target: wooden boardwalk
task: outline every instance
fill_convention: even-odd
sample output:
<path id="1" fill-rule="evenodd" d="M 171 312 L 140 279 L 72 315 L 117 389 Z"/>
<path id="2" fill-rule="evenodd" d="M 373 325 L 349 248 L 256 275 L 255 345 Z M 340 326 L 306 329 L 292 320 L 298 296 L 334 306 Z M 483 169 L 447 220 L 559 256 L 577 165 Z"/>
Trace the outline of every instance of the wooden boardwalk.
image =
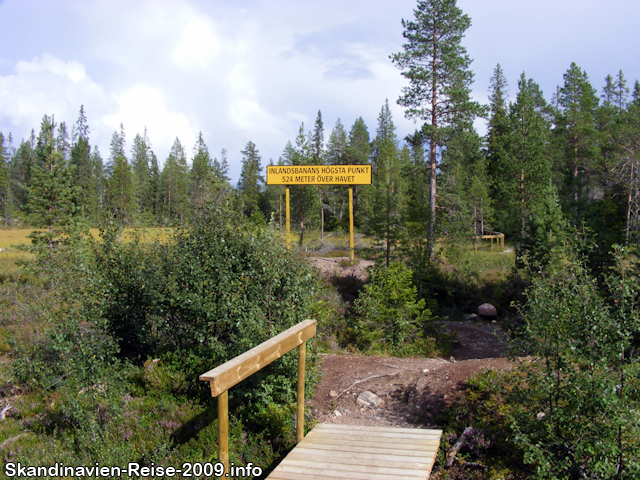
<path id="1" fill-rule="evenodd" d="M 304 389 L 306 353 L 306 341 L 316 334 L 316 320 L 305 320 L 233 359 L 201 375 L 200 380 L 209 382 L 212 396 L 218 398 L 218 442 L 219 458 L 224 467 L 223 476 L 228 478 L 229 466 L 228 439 L 228 389 L 293 349 L 298 348 L 298 366 L 296 432 L 297 445 L 273 471 L 267 478 L 273 480 L 311 480 L 334 479 L 366 480 L 401 479 L 428 480 L 438 449 L 442 431 L 436 430 L 321 424 L 315 427 L 304 437 Z"/>
<path id="2" fill-rule="evenodd" d="M 271 480 L 302 480 L 345 479 L 378 480 L 399 478 L 428 480 L 439 445 L 442 431 L 437 430 L 321 424 L 312 429 L 267 478 Z"/>

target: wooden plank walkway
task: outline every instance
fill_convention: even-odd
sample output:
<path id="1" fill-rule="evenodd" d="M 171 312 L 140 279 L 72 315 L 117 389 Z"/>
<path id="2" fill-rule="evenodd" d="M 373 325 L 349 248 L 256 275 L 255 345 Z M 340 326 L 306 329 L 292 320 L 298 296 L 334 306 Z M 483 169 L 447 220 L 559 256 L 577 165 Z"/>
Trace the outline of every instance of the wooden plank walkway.
<path id="1" fill-rule="evenodd" d="M 437 430 L 321 424 L 312 429 L 271 473 L 266 480 L 305 480 L 344 479 L 379 480 L 399 478 L 428 480 L 438 449 L 442 431 Z"/>

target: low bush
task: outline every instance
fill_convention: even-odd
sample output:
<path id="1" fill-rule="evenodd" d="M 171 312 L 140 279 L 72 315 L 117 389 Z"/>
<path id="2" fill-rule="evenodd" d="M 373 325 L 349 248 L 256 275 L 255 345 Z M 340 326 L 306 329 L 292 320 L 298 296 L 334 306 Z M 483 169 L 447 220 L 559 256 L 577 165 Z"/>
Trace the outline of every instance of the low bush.
<path id="1" fill-rule="evenodd" d="M 425 308 L 425 299 L 416 300 L 417 291 L 412 282 L 412 272 L 403 263 L 393 262 L 388 267 L 376 266 L 370 272 L 369 281 L 353 304 L 352 313 L 353 317 L 347 334 L 349 343 L 356 345 L 360 348 L 381 351 L 390 351 L 398 355 L 429 355 L 435 350 L 435 339 L 424 336 L 426 326 L 431 318 L 431 312 Z"/>

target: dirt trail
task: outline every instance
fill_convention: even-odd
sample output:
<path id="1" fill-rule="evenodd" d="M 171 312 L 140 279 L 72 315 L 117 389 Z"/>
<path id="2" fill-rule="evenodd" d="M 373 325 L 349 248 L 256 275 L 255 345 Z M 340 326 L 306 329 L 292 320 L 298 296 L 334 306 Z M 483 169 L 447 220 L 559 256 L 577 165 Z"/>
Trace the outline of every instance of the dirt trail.
<path id="1" fill-rule="evenodd" d="M 457 332 L 457 338 L 449 359 L 435 358 L 403 358 L 348 355 L 323 355 L 322 379 L 316 387 L 314 397 L 308 401 L 308 410 L 316 420 L 327 423 L 430 428 L 437 426 L 437 416 L 446 408 L 457 401 L 462 393 L 464 381 L 473 375 L 486 369 L 512 369 L 516 364 L 506 358 L 507 345 L 504 333 L 497 322 L 477 320 L 473 321 L 444 321 L 439 323 L 447 330 Z M 341 260 L 348 260 L 347 257 L 330 258 L 310 257 L 311 262 L 324 276 L 333 280 L 334 285 L 340 285 L 339 280 L 351 279 L 363 286 L 368 273 L 366 269 L 375 262 L 362 260 L 355 266 L 341 266 Z M 372 392 L 382 399 L 382 403 L 375 407 L 363 407 L 357 403 L 358 396 L 365 390 Z M 354 301 L 356 292 L 341 292 L 345 301 Z"/>
<path id="2" fill-rule="evenodd" d="M 516 364 L 504 357 L 507 349 L 503 333 L 498 324 L 479 321 L 475 322 L 441 322 L 444 327 L 459 332 L 450 359 L 374 357 L 350 355 L 325 355 L 322 364 L 322 379 L 315 389 L 315 397 L 309 401 L 310 411 L 316 420 L 327 423 L 431 428 L 436 427 L 438 414 L 457 400 L 462 393 L 464 381 L 471 376 L 485 369 L 512 369 Z M 363 407 L 357 404 L 358 395 L 368 389 L 383 400 L 379 407 Z"/>

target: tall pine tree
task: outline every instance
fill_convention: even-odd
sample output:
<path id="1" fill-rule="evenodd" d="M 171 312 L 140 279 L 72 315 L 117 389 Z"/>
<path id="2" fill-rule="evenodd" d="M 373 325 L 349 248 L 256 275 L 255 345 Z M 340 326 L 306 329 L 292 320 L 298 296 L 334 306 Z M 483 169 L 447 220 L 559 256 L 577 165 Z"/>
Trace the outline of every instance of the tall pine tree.
<path id="1" fill-rule="evenodd" d="M 448 135 L 447 130 L 461 121 L 472 119 L 481 111 L 478 104 L 470 100 L 470 87 L 473 75 L 469 67 L 471 60 L 461 42 L 465 32 L 471 24 L 471 19 L 456 6 L 456 0 L 418 0 L 418 8 L 414 10 L 415 19 L 411 21 L 403 20 L 402 24 L 405 30 L 403 34 L 408 43 L 403 44 L 404 51 L 391 55 L 391 59 L 402 71 L 402 75 L 409 80 L 410 85 L 403 88 L 403 95 L 398 99 L 398 104 L 406 108 L 405 114 L 409 118 L 424 121 L 423 130 L 424 136 L 429 142 L 430 193 L 429 204 L 431 215 L 429 221 L 428 236 L 433 254 L 435 246 L 435 239 L 437 168 L 438 149 L 446 146 Z"/>

